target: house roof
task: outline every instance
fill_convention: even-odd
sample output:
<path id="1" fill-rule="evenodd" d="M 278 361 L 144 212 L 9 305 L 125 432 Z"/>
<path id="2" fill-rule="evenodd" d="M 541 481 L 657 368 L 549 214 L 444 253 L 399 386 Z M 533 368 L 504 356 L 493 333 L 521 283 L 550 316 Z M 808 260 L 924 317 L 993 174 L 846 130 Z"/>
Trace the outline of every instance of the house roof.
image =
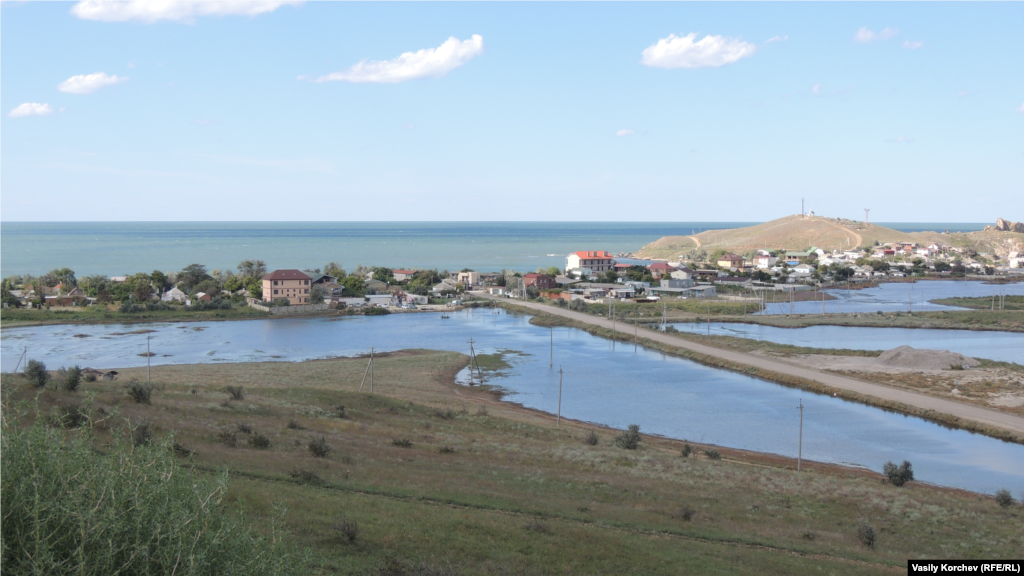
<path id="1" fill-rule="evenodd" d="M 393 274 L 405 274 L 407 275 L 411 274 L 415 274 L 415 271 L 409 270 L 399 269 L 395 269 L 397 270 L 393 270 Z"/>
<path id="2" fill-rule="evenodd" d="M 598 259 L 611 259 L 614 257 L 606 251 L 577 251 L 577 252 L 572 253 L 581 258 Z"/>
<path id="3" fill-rule="evenodd" d="M 723 260 L 728 261 L 735 261 L 737 260 L 742 261 L 743 259 L 742 257 L 735 254 L 727 253 L 717 259 L 721 261 Z"/>
<path id="4" fill-rule="evenodd" d="M 670 266 L 666 263 L 660 262 L 656 262 L 646 267 L 651 270 L 675 270 L 675 267 Z"/>
<path id="5" fill-rule="evenodd" d="M 263 280 L 311 280 L 310 276 L 297 269 L 285 269 L 281 270 L 276 270 L 262 277 Z"/>

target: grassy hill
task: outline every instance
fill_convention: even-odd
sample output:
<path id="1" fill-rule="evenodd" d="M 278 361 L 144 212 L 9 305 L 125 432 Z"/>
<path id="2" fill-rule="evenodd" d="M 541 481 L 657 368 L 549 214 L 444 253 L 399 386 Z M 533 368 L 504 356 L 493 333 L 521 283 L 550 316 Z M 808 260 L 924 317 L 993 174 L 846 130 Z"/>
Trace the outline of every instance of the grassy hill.
<path id="1" fill-rule="evenodd" d="M 158 443 L 172 435 L 180 448 L 181 474 L 210 475 L 225 469 L 230 477 L 223 503 L 265 533 L 275 517 L 283 522 L 289 544 L 313 552 L 298 571 L 310 574 L 869 574 L 902 572 L 906 558 L 1009 558 L 1022 548 L 1022 507 L 1001 508 L 989 497 L 913 482 L 901 488 L 883 482 L 877 472 L 806 462 L 800 474 L 790 459 L 690 443 L 693 452 L 683 456 L 684 442 L 644 435 L 635 450 L 616 446 L 617 431 L 564 419 L 557 428 L 552 416 L 498 400 L 494 390 L 456 386 L 451 377 L 468 362 L 462 354 L 419 350 L 378 356 L 375 367 L 375 395 L 359 389 L 367 359 L 155 367 L 151 403 L 136 403 L 126 394 L 125 380 L 146 377 L 145 368 L 123 370 L 118 381 L 84 383 L 80 392 L 32 388 L 22 377 L 3 377 L 5 415 L 22 400 L 46 416 L 83 404 L 101 419 L 94 427 L 97 458 L 108 449 L 109 430 L 145 425 Z M 323 458 L 313 457 L 308 444 L 320 439 L 332 450 Z M 244 398 L 232 400 L 225 387 L 244 386 Z"/>
<path id="2" fill-rule="evenodd" d="M 935 242 L 960 247 L 971 247 L 981 253 L 994 253 L 1004 256 L 1015 244 L 1024 249 L 1024 234 L 991 231 L 948 234 L 937 232 L 906 233 L 876 225 L 842 219 L 833 219 L 820 216 L 806 216 L 792 215 L 754 226 L 729 230 L 708 230 L 696 235 L 664 237 L 643 247 L 636 255 L 644 258 L 674 260 L 699 247 L 709 252 L 720 249 L 743 253 L 763 248 L 774 249 L 801 250 L 814 246 L 827 250 L 852 248 L 896 241 L 927 243 Z"/>

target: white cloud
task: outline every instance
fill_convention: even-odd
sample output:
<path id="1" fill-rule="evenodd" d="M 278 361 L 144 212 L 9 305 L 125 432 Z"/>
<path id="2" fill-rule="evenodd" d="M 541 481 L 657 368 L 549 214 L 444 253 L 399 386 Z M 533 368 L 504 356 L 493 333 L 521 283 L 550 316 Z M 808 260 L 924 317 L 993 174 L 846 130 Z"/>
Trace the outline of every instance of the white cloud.
<path id="1" fill-rule="evenodd" d="M 71 13 L 82 19 L 109 22 L 122 22 L 134 20 L 150 23 L 162 20 L 190 23 L 194 22 L 196 16 L 216 16 L 235 15 L 254 16 L 273 11 L 284 5 L 301 5 L 303 0 L 243 0 L 221 1 L 199 0 L 81 0 L 72 7 Z"/>
<path id="2" fill-rule="evenodd" d="M 464 42 L 452 36 L 437 48 L 422 49 L 416 52 L 407 52 L 392 60 L 378 61 L 363 60 L 345 71 L 331 73 L 312 80 L 317 83 L 332 81 L 340 81 L 356 83 L 393 83 L 428 77 L 440 77 L 462 65 L 483 52 L 483 41 L 481 35 L 474 35 Z"/>
<path id="3" fill-rule="evenodd" d="M 767 44 L 779 41 L 784 41 L 788 40 L 788 35 L 784 36 L 775 36 L 769 39 L 764 43 Z"/>
<path id="4" fill-rule="evenodd" d="M 822 91 L 822 85 L 820 84 L 814 84 L 811 89 L 813 94 L 816 95 L 821 95 Z"/>
<path id="5" fill-rule="evenodd" d="M 23 103 L 12 110 L 7 116 L 14 118 L 33 116 L 45 116 L 52 115 L 54 112 L 52 108 L 46 103 Z"/>
<path id="6" fill-rule="evenodd" d="M 758 50 L 755 45 L 738 39 L 708 35 L 696 42 L 697 33 L 692 33 L 685 36 L 677 36 L 672 34 L 643 50 L 641 63 L 649 67 L 668 68 L 690 68 L 719 67 L 753 55 Z"/>
<path id="7" fill-rule="evenodd" d="M 880 32 L 877 33 L 865 27 L 861 27 L 855 34 L 853 40 L 859 43 L 872 43 L 878 41 L 882 41 L 890 39 L 899 33 L 898 29 L 887 27 Z"/>
<path id="8" fill-rule="evenodd" d="M 116 75 L 110 76 L 103 72 L 99 72 L 93 74 L 72 76 L 72 77 L 58 85 L 58 89 L 63 92 L 75 94 L 89 94 L 105 87 L 128 81 L 129 77 L 119 77 Z"/>
<path id="9" fill-rule="evenodd" d="M 1024 113 L 1024 103 L 1022 103 L 1020 107 L 1017 108 L 1017 112 L 1020 113 Z"/>
<path id="10" fill-rule="evenodd" d="M 616 132 L 616 136 L 618 137 L 627 136 L 635 134 L 635 131 L 631 129 L 621 129 Z"/>
<path id="11" fill-rule="evenodd" d="M 923 41 L 913 41 L 907 40 L 903 42 L 902 47 L 911 50 L 915 50 L 923 47 L 924 43 Z"/>

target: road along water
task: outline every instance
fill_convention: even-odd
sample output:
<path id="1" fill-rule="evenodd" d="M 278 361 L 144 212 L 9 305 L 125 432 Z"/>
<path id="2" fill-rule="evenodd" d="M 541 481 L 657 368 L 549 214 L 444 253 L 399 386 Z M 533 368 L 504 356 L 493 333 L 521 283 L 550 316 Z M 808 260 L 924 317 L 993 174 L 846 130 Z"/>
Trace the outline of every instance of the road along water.
<path id="1" fill-rule="evenodd" d="M 509 399 L 529 407 L 555 413 L 558 403 L 559 368 L 564 369 L 562 416 L 620 428 L 636 422 L 645 433 L 796 457 L 800 401 L 804 404 L 803 458 L 880 470 L 885 461 L 911 460 L 919 480 L 988 493 L 1005 487 L 1017 493 L 1024 489 L 1024 447 L 852 402 L 782 386 L 734 372 L 720 370 L 644 348 L 600 338 L 575 328 L 542 328 L 529 323 L 530 316 L 478 308 L 454 313 L 446 320 L 434 314 L 395 314 L 391 316 L 117 325 L 47 326 L 2 330 L 0 361 L 6 371 L 12 369 L 26 346 L 30 357 L 45 361 L 50 369 L 73 364 L 101 368 L 144 366 L 147 336 L 154 354 L 152 365 L 219 362 L 292 361 L 366 353 L 372 345 L 378 350 L 426 348 L 468 352 L 472 336 L 477 353 L 519 352 L 505 355 L 512 367 L 489 376 L 489 383 L 502 386 L 511 393 Z"/>

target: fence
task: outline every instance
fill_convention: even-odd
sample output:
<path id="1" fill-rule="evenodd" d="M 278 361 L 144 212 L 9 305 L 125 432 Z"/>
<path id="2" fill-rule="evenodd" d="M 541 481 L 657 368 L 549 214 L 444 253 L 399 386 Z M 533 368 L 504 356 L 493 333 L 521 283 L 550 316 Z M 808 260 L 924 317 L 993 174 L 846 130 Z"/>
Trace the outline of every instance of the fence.
<path id="1" fill-rule="evenodd" d="M 325 303 L 275 307 L 270 307 L 260 304 L 260 301 L 249 297 L 247 301 L 248 306 L 263 311 L 268 312 L 274 315 L 288 315 L 327 310 L 329 305 Z"/>

